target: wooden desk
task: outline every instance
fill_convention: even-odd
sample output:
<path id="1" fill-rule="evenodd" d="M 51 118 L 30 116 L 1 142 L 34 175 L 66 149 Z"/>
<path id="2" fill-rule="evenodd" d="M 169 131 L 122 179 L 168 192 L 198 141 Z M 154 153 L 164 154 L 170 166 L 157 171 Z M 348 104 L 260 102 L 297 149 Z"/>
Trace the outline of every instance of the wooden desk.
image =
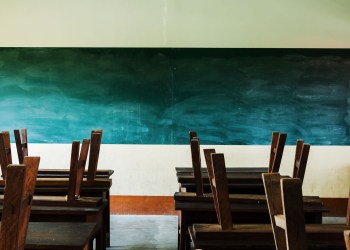
<path id="1" fill-rule="evenodd" d="M 177 192 L 174 194 L 175 210 L 179 211 L 179 220 L 178 224 L 179 232 L 179 250 L 189 249 L 188 227 L 195 223 L 218 223 L 212 194 L 206 194 L 203 196 L 198 196 L 194 193 L 184 192 Z M 270 219 L 265 195 L 237 194 L 230 194 L 231 211 L 233 223 L 270 223 Z M 322 213 L 329 211 L 323 205 L 319 197 L 315 196 L 303 198 L 305 203 L 304 208 L 307 223 L 322 223 Z"/>
<path id="2" fill-rule="evenodd" d="M 38 172 L 38 178 L 68 178 L 69 176 L 69 169 L 39 169 Z M 96 171 L 96 177 L 97 179 L 102 178 L 110 178 L 111 176 L 114 172 L 114 170 L 105 170 L 101 169 Z M 87 176 L 88 170 L 84 171 L 84 178 L 88 177 Z"/>
<path id="3" fill-rule="evenodd" d="M 108 200 L 103 200 L 98 206 L 92 207 L 83 207 L 78 204 L 75 206 L 69 206 L 59 205 L 64 203 L 57 201 L 58 205 L 53 205 L 56 203 L 53 201 L 48 203 L 51 205 L 37 205 L 37 203 L 41 204 L 45 203 L 42 201 L 38 202 L 34 196 L 31 209 L 30 218 L 30 222 L 88 222 L 96 224 L 94 234 L 96 238 L 96 250 L 106 250 L 106 236 L 107 226 L 104 222 L 107 215 L 106 212 L 106 208 L 108 204 Z M 2 210 L 2 203 L 0 206 L 0 215 Z M 91 246 L 92 248 L 92 242 L 90 242 Z"/>
<path id="4" fill-rule="evenodd" d="M 239 250 L 243 249 L 266 250 L 275 250 L 276 248 L 272 232 L 271 224 L 257 224 L 233 225 L 233 230 L 223 232 L 219 224 L 196 224 L 188 228 L 195 248 L 195 249 L 212 250 Z M 327 225 L 327 229 L 326 231 L 322 225 L 312 224 L 310 225 L 306 225 L 307 244 L 308 250 L 345 250 L 345 245 L 344 240 L 343 231 L 349 229 L 349 227 L 341 224 Z"/>
<path id="5" fill-rule="evenodd" d="M 102 224 L 105 226 L 105 238 L 104 236 L 106 246 L 110 246 L 110 205 L 109 200 L 110 196 L 109 194 L 109 190 L 112 185 L 112 179 L 96 179 L 93 181 L 89 181 L 83 180 L 81 187 L 81 196 L 89 196 L 102 197 L 108 201 L 104 209 L 103 222 Z M 37 195 L 60 195 L 58 196 L 66 195 L 68 191 L 68 185 L 69 181 L 68 178 L 37 178 L 34 194 Z M 0 180 L 0 193 L 4 193 L 4 180 Z M 85 213 L 82 209 L 83 215 Z"/>
<path id="6" fill-rule="evenodd" d="M 89 249 L 89 242 L 94 238 L 94 234 L 96 226 L 96 223 L 75 223 L 53 222 L 48 223 L 46 222 L 30 222 L 25 243 L 25 249 L 43 249 L 48 250 L 52 249 L 59 250 L 85 250 Z"/>
<path id="7" fill-rule="evenodd" d="M 236 168 L 227 168 L 227 178 L 229 191 L 230 193 L 245 194 L 264 194 L 264 188 L 261 176 L 261 174 L 268 170 L 267 168 L 246 168 L 238 167 Z M 179 192 L 195 192 L 196 188 L 196 184 L 192 169 L 190 168 L 176 168 L 177 178 L 179 185 Z M 205 193 L 211 193 L 210 183 L 208 174 L 207 169 L 202 168 L 202 174 L 203 188 Z"/>

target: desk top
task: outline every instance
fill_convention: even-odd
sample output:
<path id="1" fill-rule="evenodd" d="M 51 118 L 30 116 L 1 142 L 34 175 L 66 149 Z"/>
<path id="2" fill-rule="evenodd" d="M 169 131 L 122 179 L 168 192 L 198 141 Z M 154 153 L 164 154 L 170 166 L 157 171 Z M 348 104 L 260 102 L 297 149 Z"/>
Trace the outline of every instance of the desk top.
<path id="1" fill-rule="evenodd" d="M 96 223 L 60 222 L 29 222 L 28 230 L 25 245 L 25 249 L 47 249 L 45 250 L 54 249 L 82 249 L 87 244 L 89 240 L 93 235 L 96 229 Z"/>
<path id="2" fill-rule="evenodd" d="M 69 183 L 69 179 L 67 178 L 37 178 L 36 184 L 35 187 L 45 187 L 49 188 L 52 187 L 68 187 Z M 97 179 L 91 181 L 84 179 L 81 184 L 81 188 L 87 187 L 91 187 L 96 188 L 101 187 L 106 188 L 110 188 L 112 185 L 112 179 L 102 178 L 95 178 Z M 5 186 L 5 180 L 1 179 L 0 182 L 0 188 Z"/>
<path id="3" fill-rule="evenodd" d="M 38 178 L 68 178 L 69 176 L 69 169 L 39 169 L 38 172 Z M 101 169 L 96 171 L 96 178 L 109 178 L 114 172 L 114 170 L 109 170 Z M 84 177 L 87 177 L 87 170 L 85 170 L 84 173 Z"/>

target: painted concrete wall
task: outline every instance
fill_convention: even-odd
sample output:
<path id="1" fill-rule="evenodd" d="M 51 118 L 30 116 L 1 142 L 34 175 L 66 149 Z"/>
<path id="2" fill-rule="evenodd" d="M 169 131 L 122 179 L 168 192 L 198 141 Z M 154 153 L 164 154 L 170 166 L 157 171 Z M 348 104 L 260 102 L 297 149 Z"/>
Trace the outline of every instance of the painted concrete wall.
<path id="1" fill-rule="evenodd" d="M 312 48 L 348 48 L 350 44 L 350 2 L 346 0 L 299 0 L 291 1 L 267 0 L 109 0 L 102 1 L 84 0 L 35 0 L 29 1 L 11 0 L 1 0 L 0 5 L 0 47 L 192 47 L 277 48 L 281 47 Z M 111 168 L 115 170 L 112 194 L 135 195 L 172 195 L 177 189 L 174 166 L 188 166 L 190 162 L 188 146 L 102 145 L 99 168 Z M 349 147 L 321 146 L 311 148 L 311 153 L 305 179 L 304 193 L 318 195 L 325 197 L 347 197 L 350 177 Z M 227 152 L 227 166 L 260 166 L 268 163 L 268 146 L 228 146 L 217 147 L 217 151 Z M 42 155 L 41 167 L 69 167 L 70 146 L 63 144 L 31 144 L 30 155 Z M 291 167 L 294 151 L 287 147 L 282 165 L 281 173 L 291 173 Z"/>
<path id="2" fill-rule="evenodd" d="M 241 48 L 254 47 L 265 48 L 288 47 L 306 48 L 321 47 L 337 48 L 342 47 L 348 48 L 350 43 L 350 31 L 349 27 L 350 19 L 350 2 L 346 0 L 300 0 L 290 1 L 268 0 L 130 0 L 106 0 L 102 1 L 86 0 L 34 0 L 30 1 L 14 0 L 0 0 L 0 46 L 69 47 L 230 47 Z"/>

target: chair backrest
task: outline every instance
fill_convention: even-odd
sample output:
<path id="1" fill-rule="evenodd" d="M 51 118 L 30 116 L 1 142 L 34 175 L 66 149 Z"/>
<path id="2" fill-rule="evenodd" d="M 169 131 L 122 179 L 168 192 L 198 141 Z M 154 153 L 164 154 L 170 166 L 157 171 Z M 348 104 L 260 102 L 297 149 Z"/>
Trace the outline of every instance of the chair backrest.
<path id="1" fill-rule="evenodd" d="M 91 132 L 91 143 L 89 155 L 89 162 L 88 169 L 87 180 L 94 180 L 96 176 L 98 162 L 100 149 L 102 137 L 102 130 L 94 130 L 92 131 Z"/>
<path id="2" fill-rule="evenodd" d="M 26 237 L 32 201 L 40 159 L 40 157 L 25 157 L 24 164 L 18 165 L 8 165 L 7 170 L 6 182 L 4 194 L 3 210 L 2 214 L 0 232 L 0 250 L 23 250 Z"/>
<path id="3" fill-rule="evenodd" d="M 7 131 L 3 131 L 1 132 L 0 133 L 0 162 L 3 179 L 7 178 L 6 177 L 7 166 L 10 164 L 12 164 L 12 157 L 10 139 L 10 133 Z"/>
<path id="4" fill-rule="evenodd" d="M 301 183 L 301 180 L 297 178 L 289 178 L 281 179 L 280 174 L 276 173 L 262 173 L 269 213 L 275 241 L 276 249 L 279 250 L 299 250 L 306 249 L 306 241 L 305 224 Z"/>
<path id="5" fill-rule="evenodd" d="M 217 215 L 219 223 L 221 226 L 222 230 L 232 230 L 233 227 L 232 222 L 231 207 L 229 197 L 228 187 L 227 183 L 226 170 L 224 155 L 222 154 L 212 153 L 211 156 L 213 178 L 211 182 L 213 193 L 213 197 Z"/>
<path id="6" fill-rule="evenodd" d="M 273 132 L 272 135 L 271 147 L 270 154 L 269 168 L 268 171 L 270 173 L 275 172 L 275 173 L 279 172 L 281 162 L 285 145 L 286 141 L 287 133 Z"/>
<path id="7" fill-rule="evenodd" d="M 346 250 L 350 250 L 350 230 L 345 230 L 344 233 L 344 237 L 346 248 Z"/>
<path id="8" fill-rule="evenodd" d="M 15 129 L 14 132 L 15 139 L 17 151 L 19 163 L 22 164 L 24 159 L 24 157 L 28 156 L 28 150 L 27 135 L 27 131 L 25 128 L 21 129 L 21 135 L 19 129 Z"/>
<path id="9" fill-rule="evenodd" d="M 190 145 L 191 150 L 192 166 L 195 180 L 196 188 L 196 192 L 197 196 L 202 196 L 204 192 L 203 191 L 203 184 L 202 175 L 201 164 L 200 149 L 200 145 L 199 140 L 197 137 L 193 137 L 191 140 Z"/>
<path id="10" fill-rule="evenodd" d="M 80 194 L 81 182 L 82 182 L 88 153 L 90 144 L 90 139 L 84 139 L 82 144 L 81 151 L 80 148 L 80 142 L 78 141 L 73 141 L 72 144 L 71 157 L 70 168 L 69 179 L 68 196 L 68 200 L 74 200 L 78 198 L 79 198 Z"/>
<path id="11" fill-rule="evenodd" d="M 207 167 L 208 173 L 208 175 L 212 192 L 212 194 L 214 194 L 218 191 L 216 191 L 216 186 L 214 183 L 214 172 L 212 158 L 212 154 L 216 153 L 215 149 L 205 149 L 203 150 Z M 218 203 L 217 199 L 214 199 L 215 210 L 216 210 L 218 221 L 220 225 L 221 222 L 220 215 L 218 212 Z"/>
<path id="12" fill-rule="evenodd" d="M 310 149 L 310 144 L 304 144 L 304 141 L 302 140 L 297 140 L 295 158 L 294 163 L 293 174 L 292 178 L 299 178 L 303 184 L 303 182 L 307 163 Z"/>

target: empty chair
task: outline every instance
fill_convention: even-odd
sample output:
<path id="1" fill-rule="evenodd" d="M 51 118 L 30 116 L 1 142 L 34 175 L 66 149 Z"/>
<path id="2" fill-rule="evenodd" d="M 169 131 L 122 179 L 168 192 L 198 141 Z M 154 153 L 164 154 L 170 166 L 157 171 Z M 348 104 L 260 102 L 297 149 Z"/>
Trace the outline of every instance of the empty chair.
<path id="1" fill-rule="evenodd" d="M 270 216 L 271 225 L 273 232 L 275 241 L 276 249 L 280 250 L 289 249 L 301 249 L 299 250 L 308 249 L 344 249 L 345 245 L 344 240 L 344 231 L 350 229 L 349 225 L 339 224 L 305 224 L 302 194 L 302 184 L 300 178 L 283 178 L 277 173 L 266 174 L 266 173 L 262 175 L 264 183 Z"/>
<path id="2" fill-rule="evenodd" d="M 8 165 L 7 169 L 6 186 L 4 194 L 3 207 L 0 232 L 0 250 L 19 250 L 24 249 L 32 201 L 36 179 L 40 158 L 38 157 L 26 157 L 24 160 L 24 165 Z"/>

